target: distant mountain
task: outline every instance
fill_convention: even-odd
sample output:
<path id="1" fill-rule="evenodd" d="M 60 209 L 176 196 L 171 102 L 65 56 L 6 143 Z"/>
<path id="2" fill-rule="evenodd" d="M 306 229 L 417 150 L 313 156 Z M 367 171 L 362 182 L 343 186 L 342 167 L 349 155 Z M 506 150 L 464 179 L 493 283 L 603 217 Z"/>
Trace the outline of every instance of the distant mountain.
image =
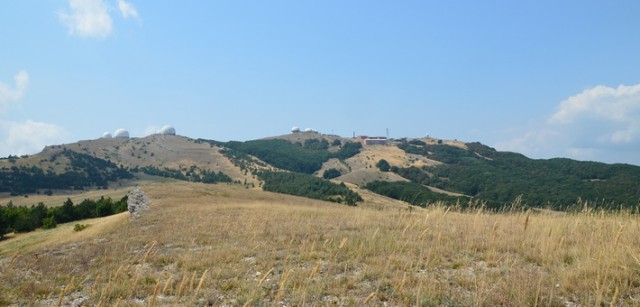
<path id="1" fill-rule="evenodd" d="M 154 135 L 143 138 L 86 140 L 71 144 L 49 146 L 40 153 L 30 156 L 5 158 L 0 160 L 0 193 L 18 195 L 30 193 L 54 193 L 65 190 L 105 188 L 126 181 L 132 184 L 138 179 L 169 177 L 175 179 L 209 183 L 226 182 L 244 185 L 248 188 L 256 188 L 352 204 L 361 201 L 361 197 L 346 190 L 344 183 L 419 206 L 435 201 L 441 201 L 464 206 L 470 203 L 483 204 L 491 208 L 504 208 L 515 204 L 564 210 L 578 206 L 585 206 L 613 209 L 636 207 L 640 201 L 640 167 L 632 165 L 574 161 L 569 159 L 534 160 L 517 153 L 501 152 L 482 144 L 440 140 L 432 138 L 391 140 L 381 145 L 364 145 L 364 140 L 343 138 L 338 136 L 299 132 L 282 136 L 243 142 L 224 142 L 167 135 Z M 297 173 L 301 175 L 284 177 L 275 174 L 283 171 Z M 323 178 L 335 183 L 327 185 L 323 183 Z"/>

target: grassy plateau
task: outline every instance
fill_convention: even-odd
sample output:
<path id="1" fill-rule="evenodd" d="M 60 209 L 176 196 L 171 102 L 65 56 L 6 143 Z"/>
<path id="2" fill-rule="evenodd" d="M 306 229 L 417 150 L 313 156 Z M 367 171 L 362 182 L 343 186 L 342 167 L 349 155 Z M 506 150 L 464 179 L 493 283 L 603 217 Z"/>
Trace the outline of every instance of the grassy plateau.
<path id="1" fill-rule="evenodd" d="M 514 211 L 493 213 L 478 209 L 461 212 L 434 203 L 425 209 L 403 205 L 371 206 L 368 200 L 355 207 L 260 191 L 227 184 L 208 185 L 183 182 L 145 184 L 141 188 L 151 200 L 150 208 L 139 219 L 130 219 L 128 213 L 80 222 L 88 228 L 75 232 L 72 222 L 53 229 L 9 236 L 0 243 L 0 305 L 10 304 L 52 306 L 61 305 L 111 306 L 195 306 L 212 305 L 243 306 L 408 305 L 431 306 L 557 306 L 598 305 L 623 306 L 640 304 L 640 222 L 637 212 L 606 213 L 586 210 L 575 214 L 540 211 Z"/>

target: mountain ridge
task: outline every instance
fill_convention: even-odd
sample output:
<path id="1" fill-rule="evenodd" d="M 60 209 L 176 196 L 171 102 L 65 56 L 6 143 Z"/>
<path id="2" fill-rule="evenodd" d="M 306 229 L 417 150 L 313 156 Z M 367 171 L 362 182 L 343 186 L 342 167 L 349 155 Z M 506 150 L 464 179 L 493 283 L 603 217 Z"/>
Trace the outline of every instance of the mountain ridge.
<path id="1" fill-rule="evenodd" d="M 337 176 L 324 176 L 337 184 L 349 184 L 388 196 L 411 192 L 419 195 L 405 195 L 396 199 L 422 207 L 432 201 L 467 202 L 480 201 L 490 208 L 501 208 L 509 205 L 516 199 L 522 199 L 527 205 L 565 210 L 583 200 L 594 206 L 608 208 L 637 206 L 640 201 L 640 189 L 635 187 L 635 183 L 640 181 L 640 167 L 622 163 L 610 164 L 588 161 L 577 161 L 565 158 L 543 159 L 531 159 L 519 153 L 503 152 L 477 142 L 466 143 L 433 138 L 395 139 L 386 140 L 384 145 L 365 145 L 362 139 L 312 133 L 300 132 L 243 142 L 233 141 L 225 142 L 168 135 L 152 135 L 142 138 L 82 140 L 75 143 L 48 146 L 40 153 L 29 156 L 4 158 L 0 160 L 0 193 L 21 194 L 53 192 L 61 187 L 40 186 L 42 181 L 32 179 L 44 174 L 63 176 L 67 174 L 84 174 L 88 183 L 84 185 L 69 185 L 68 189 L 107 188 L 117 186 L 127 177 L 138 179 L 144 174 L 201 182 L 230 182 L 261 190 L 265 181 L 257 175 L 261 172 L 289 171 L 321 177 L 328 172 Z M 72 153 L 78 159 L 98 159 L 104 161 L 103 170 L 113 169 L 119 172 L 120 177 L 106 177 L 94 182 L 89 179 L 101 175 L 96 167 L 82 169 L 74 159 L 55 159 Z M 12 189 L 9 177 L 20 171 L 27 172 L 34 182 L 29 189 Z M 390 167 L 383 170 L 376 165 L 383 161 Z M 407 191 L 409 182 L 415 184 Z"/>

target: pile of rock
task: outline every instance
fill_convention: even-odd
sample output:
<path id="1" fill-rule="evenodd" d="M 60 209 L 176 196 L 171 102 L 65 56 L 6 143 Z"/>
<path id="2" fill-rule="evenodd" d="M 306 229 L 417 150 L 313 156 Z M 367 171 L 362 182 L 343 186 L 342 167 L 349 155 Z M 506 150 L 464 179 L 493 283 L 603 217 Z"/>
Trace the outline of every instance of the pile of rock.
<path id="1" fill-rule="evenodd" d="M 128 209 L 132 217 L 138 218 L 142 211 L 148 210 L 149 200 L 145 193 L 137 186 L 128 196 Z"/>

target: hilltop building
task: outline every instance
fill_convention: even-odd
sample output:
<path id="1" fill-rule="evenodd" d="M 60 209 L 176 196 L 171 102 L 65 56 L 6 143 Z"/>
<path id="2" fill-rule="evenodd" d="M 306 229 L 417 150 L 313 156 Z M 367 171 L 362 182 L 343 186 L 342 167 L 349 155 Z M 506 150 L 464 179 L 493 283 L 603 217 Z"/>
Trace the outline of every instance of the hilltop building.
<path id="1" fill-rule="evenodd" d="M 388 141 L 389 140 L 385 137 L 375 137 L 371 138 L 368 138 L 364 139 L 364 145 L 387 145 Z"/>
<path id="2" fill-rule="evenodd" d="M 373 137 L 362 135 L 355 137 L 364 145 L 387 145 L 388 141 L 388 137 Z"/>

